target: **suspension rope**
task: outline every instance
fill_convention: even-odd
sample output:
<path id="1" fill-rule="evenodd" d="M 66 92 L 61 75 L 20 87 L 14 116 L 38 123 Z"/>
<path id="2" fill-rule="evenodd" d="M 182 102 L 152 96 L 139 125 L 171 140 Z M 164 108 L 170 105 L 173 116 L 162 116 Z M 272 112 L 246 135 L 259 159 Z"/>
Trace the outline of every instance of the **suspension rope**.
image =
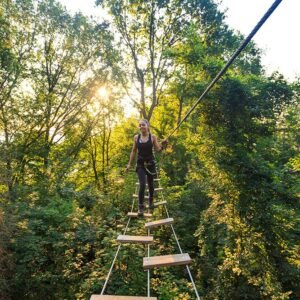
<path id="1" fill-rule="evenodd" d="M 151 293 L 150 286 L 150 269 L 148 269 L 147 272 L 147 297 L 150 297 L 150 291 Z M 147 247 L 148 248 L 147 255 L 149 259 L 150 256 L 150 244 L 148 244 Z M 148 236 L 150 236 L 150 229 L 148 229 Z"/>
<path id="2" fill-rule="evenodd" d="M 190 269 L 188 265 L 186 265 L 186 268 L 191 282 L 193 286 L 193 288 L 197 298 L 197 300 L 201 300 L 196 286 L 192 275 Z M 183 254 L 183 252 L 176 234 L 173 224 L 170 224 L 175 239 L 178 247 L 181 254 Z M 169 218 L 169 213 L 166 205 L 164 205 L 164 208 L 168 218 Z M 163 193 L 162 191 L 162 196 L 164 202 L 165 200 Z"/>
<path id="3" fill-rule="evenodd" d="M 192 275 L 190 269 L 188 265 L 186 265 L 186 268 L 189 275 L 190 280 L 192 284 L 194 291 L 196 295 L 197 300 L 201 300 L 196 286 Z M 175 231 L 173 224 L 170 224 L 175 239 L 178 247 L 181 254 L 183 254 L 183 252 Z M 165 204 L 163 205 L 168 219 L 169 217 L 170 219 L 169 211 L 168 213 L 167 205 Z M 162 197 L 162 200 L 167 202 L 165 199 L 163 190 L 161 193 Z M 159 180 L 158 184 L 161 189 L 161 184 Z M 155 154 L 153 151 L 153 154 L 156 161 L 156 159 Z M 158 170 L 156 165 L 156 171 L 158 175 Z"/>
<path id="4" fill-rule="evenodd" d="M 275 1 L 265 14 L 250 33 L 231 57 L 223 68 L 216 76 L 208 86 L 202 94 L 194 104 L 189 110 L 185 116 L 179 123 L 171 132 L 167 137 L 166 139 L 170 138 L 178 129 L 181 125 L 190 115 L 202 99 L 205 97 L 215 84 L 222 76 L 233 62 L 236 58 L 248 44 L 257 32 L 271 15 L 282 1 L 283 0 L 275 0 Z"/>
<path id="5" fill-rule="evenodd" d="M 103 295 L 109 280 L 115 263 L 119 252 L 121 247 L 121 243 L 118 247 L 116 252 L 112 263 L 109 271 L 104 284 L 100 295 Z M 131 221 L 131 217 L 129 217 L 127 224 L 124 231 L 123 235 L 125 235 L 129 227 L 130 221 Z M 134 197 L 132 203 L 131 208 L 131 212 L 133 212 L 134 205 L 135 201 Z M 137 187 L 136 187 L 135 191 L 136 189 L 136 193 L 137 191 Z"/>

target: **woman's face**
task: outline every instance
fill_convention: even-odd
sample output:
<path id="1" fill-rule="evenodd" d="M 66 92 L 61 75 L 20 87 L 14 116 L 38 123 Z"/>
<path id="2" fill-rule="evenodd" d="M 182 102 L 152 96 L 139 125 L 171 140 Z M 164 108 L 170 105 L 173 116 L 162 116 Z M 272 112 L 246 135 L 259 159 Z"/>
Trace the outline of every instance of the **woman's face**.
<path id="1" fill-rule="evenodd" d="M 141 133 L 145 133 L 148 132 L 148 126 L 146 122 L 142 121 L 140 121 L 139 124 L 139 126 Z"/>

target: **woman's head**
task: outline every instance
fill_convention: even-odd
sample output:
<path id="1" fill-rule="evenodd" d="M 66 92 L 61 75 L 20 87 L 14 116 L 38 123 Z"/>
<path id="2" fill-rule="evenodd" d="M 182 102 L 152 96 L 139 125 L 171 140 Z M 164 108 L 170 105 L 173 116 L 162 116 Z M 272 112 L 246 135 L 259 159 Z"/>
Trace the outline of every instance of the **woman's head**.
<path id="1" fill-rule="evenodd" d="M 148 132 L 149 134 L 150 130 L 150 125 L 148 120 L 144 119 L 143 119 L 139 121 L 139 126 L 141 133 L 145 133 Z"/>

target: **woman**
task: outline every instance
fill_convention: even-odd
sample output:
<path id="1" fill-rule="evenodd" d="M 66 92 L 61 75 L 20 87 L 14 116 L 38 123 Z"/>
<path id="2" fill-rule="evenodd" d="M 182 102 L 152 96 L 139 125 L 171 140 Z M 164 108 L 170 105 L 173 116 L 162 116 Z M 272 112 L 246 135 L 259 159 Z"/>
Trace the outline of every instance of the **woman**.
<path id="1" fill-rule="evenodd" d="M 127 172 L 130 168 L 133 160 L 138 152 L 136 171 L 139 179 L 139 204 L 138 215 L 143 215 L 144 211 L 144 199 L 146 184 L 146 176 L 147 178 L 149 193 L 149 208 L 152 209 L 154 208 L 153 198 L 154 192 L 154 176 L 156 172 L 155 163 L 153 153 L 153 145 L 155 150 L 155 151 L 159 152 L 165 148 L 167 144 L 167 141 L 163 141 L 161 145 L 158 142 L 156 136 L 150 133 L 150 125 L 148 121 L 144 119 L 139 122 L 140 134 L 134 136 L 134 142 L 132 150 L 130 156 L 129 162 L 126 169 Z"/>

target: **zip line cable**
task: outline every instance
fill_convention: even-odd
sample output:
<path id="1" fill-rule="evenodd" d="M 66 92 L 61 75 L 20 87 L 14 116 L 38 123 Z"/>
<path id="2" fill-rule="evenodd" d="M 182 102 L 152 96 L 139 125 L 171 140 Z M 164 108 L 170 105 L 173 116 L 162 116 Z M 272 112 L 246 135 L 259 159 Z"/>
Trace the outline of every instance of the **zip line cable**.
<path id="1" fill-rule="evenodd" d="M 261 19 L 250 33 L 235 52 L 234 53 L 226 64 L 223 68 L 216 76 L 208 86 L 202 94 L 190 109 L 185 116 L 180 122 L 171 132 L 165 139 L 166 140 L 170 138 L 178 129 L 181 125 L 190 115 L 199 103 L 208 93 L 218 80 L 219 80 L 236 58 L 248 44 L 257 32 L 271 15 L 282 1 L 283 0 L 276 0 Z"/>

